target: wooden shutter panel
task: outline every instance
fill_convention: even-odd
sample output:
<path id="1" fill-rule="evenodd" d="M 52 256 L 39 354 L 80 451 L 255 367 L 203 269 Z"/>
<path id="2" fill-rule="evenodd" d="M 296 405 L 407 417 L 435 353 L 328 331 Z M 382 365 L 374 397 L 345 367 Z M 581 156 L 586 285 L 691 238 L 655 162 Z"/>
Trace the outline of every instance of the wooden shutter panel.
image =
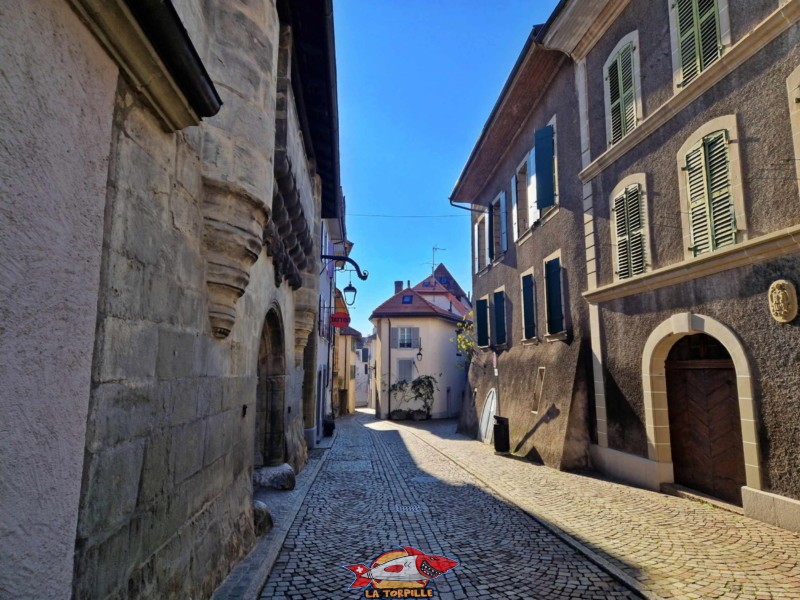
<path id="1" fill-rule="evenodd" d="M 550 334 L 558 333 L 564 330 L 563 306 L 561 284 L 561 274 L 560 259 L 557 258 L 545 263 L 545 278 L 547 309 L 547 327 Z"/>
<path id="2" fill-rule="evenodd" d="M 695 256 L 711 250 L 711 242 L 709 230 L 709 221 L 705 171 L 705 165 L 702 142 L 691 150 L 687 155 L 685 168 L 687 180 L 688 206 L 690 229 L 691 250 Z"/>
<path id="3" fill-rule="evenodd" d="M 535 221 L 538 220 L 537 195 L 536 153 L 536 149 L 534 146 L 531 150 L 528 156 L 527 173 L 527 220 L 524 226 L 525 229 L 530 229 Z"/>
<path id="4" fill-rule="evenodd" d="M 418 326 L 413 328 L 409 328 L 411 329 L 411 347 L 414 348 L 418 348 L 419 346 L 419 330 Z"/>
<path id="5" fill-rule="evenodd" d="M 699 48 L 700 70 L 702 71 L 715 62 L 720 57 L 721 49 L 719 17 L 718 9 L 716 0 L 694 0 L 697 4 L 697 11 L 696 15 L 698 26 L 697 25 Z"/>
<path id="6" fill-rule="evenodd" d="M 518 209 L 517 204 L 518 200 L 517 195 L 517 177 L 515 173 L 511 180 L 511 201 L 512 223 L 512 230 L 513 240 L 516 242 L 519 236 L 518 231 Z M 506 241 L 506 247 L 507 245 L 507 239 Z"/>
<path id="7" fill-rule="evenodd" d="M 622 120 L 624 127 L 623 135 L 625 135 L 634 129 L 636 125 L 635 94 L 634 83 L 633 48 L 633 44 L 629 43 L 619 52 L 620 88 L 622 112 Z"/>
<path id="8" fill-rule="evenodd" d="M 615 228 L 617 247 L 617 274 L 620 279 L 625 279 L 631 276 L 630 253 L 630 244 L 628 226 L 628 221 L 626 211 L 626 193 L 624 192 L 614 199 Z"/>
<path id="9" fill-rule="evenodd" d="M 540 210 L 555 205 L 554 166 L 554 144 L 553 135 L 554 131 L 552 126 L 548 126 L 535 132 L 535 158 L 536 180 L 536 206 Z"/>
<path id="10" fill-rule="evenodd" d="M 697 25 L 695 14 L 695 0 L 675 0 L 676 19 L 678 30 L 678 40 L 682 79 L 681 86 L 685 85 L 692 81 L 700 72 L 698 61 Z"/>
<path id="11" fill-rule="evenodd" d="M 392 327 L 390 331 L 390 346 L 394 349 L 398 348 L 398 339 L 399 333 L 398 328 Z"/>
<path id="12" fill-rule="evenodd" d="M 505 313 L 505 295 L 503 291 L 494 292 L 495 336 L 495 344 L 504 344 L 507 342 Z"/>
<path id="13" fill-rule="evenodd" d="M 619 71 L 619 55 L 617 59 L 609 66 L 606 74 L 609 84 L 610 128 L 610 143 L 613 144 L 620 140 L 624 135 L 622 112 L 622 108 Z"/>
<path id="14" fill-rule="evenodd" d="M 644 272 L 646 268 L 643 204 L 641 190 L 637 183 L 626 188 L 625 193 L 625 204 L 628 234 L 630 249 L 630 269 L 631 275 L 638 275 Z"/>
<path id="15" fill-rule="evenodd" d="M 534 280 L 533 275 L 524 275 L 522 279 L 523 320 L 524 334 L 524 339 L 529 339 L 536 336 L 536 327 L 534 295 Z"/>
<path id="16" fill-rule="evenodd" d="M 476 325 L 477 345 L 480 347 L 484 347 L 489 345 L 488 336 L 488 302 L 484 299 L 480 299 L 476 301 L 476 310 L 475 314 L 476 318 Z"/>
<path id="17" fill-rule="evenodd" d="M 507 211 L 506 194 L 503 190 L 500 195 L 499 205 L 500 217 L 500 247 L 502 252 L 506 252 L 508 248 L 507 216 Z"/>
<path id="18" fill-rule="evenodd" d="M 724 246 L 734 244 L 736 240 L 736 230 L 735 213 L 730 190 L 730 169 L 728 147 L 728 137 L 726 131 L 720 131 L 707 136 L 704 140 L 704 144 L 707 164 L 710 217 L 711 217 L 712 245 L 714 249 Z"/>

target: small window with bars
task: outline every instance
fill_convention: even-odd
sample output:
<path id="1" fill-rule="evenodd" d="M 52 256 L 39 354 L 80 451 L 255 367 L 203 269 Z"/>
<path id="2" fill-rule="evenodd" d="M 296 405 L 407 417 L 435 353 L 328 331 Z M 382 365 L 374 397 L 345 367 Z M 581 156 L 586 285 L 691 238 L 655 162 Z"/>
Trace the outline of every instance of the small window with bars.
<path id="1" fill-rule="evenodd" d="M 687 153 L 684 169 L 687 183 L 690 238 L 690 250 L 694 256 L 736 243 L 737 229 L 734 204 L 731 192 L 731 181 L 728 131 L 722 130 L 707 135 Z"/>
<path id="2" fill-rule="evenodd" d="M 646 264 L 645 216 L 644 212 L 643 191 L 640 185 L 636 183 L 628 186 L 617 196 L 613 199 L 614 229 L 616 237 L 616 274 L 619 279 L 626 279 L 645 272 Z"/>

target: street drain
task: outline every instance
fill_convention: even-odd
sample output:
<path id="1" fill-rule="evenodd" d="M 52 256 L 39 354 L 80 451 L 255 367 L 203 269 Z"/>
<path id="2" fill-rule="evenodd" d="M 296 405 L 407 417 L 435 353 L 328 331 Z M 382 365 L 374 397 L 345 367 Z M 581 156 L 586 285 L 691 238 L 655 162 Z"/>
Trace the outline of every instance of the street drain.
<path id="1" fill-rule="evenodd" d="M 404 513 L 416 513 L 423 512 L 427 510 L 427 506 L 420 504 L 414 505 L 395 505 L 395 512 Z"/>

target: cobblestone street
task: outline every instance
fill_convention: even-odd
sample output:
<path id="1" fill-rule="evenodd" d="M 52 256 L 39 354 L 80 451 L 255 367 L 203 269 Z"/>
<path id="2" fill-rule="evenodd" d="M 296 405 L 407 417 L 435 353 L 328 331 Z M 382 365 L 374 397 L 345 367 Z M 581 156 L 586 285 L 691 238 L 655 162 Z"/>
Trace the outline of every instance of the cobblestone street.
<path id="1" fill-rule="evenodd" d="M 399 430 L 363 415 L 337 420 L 338 435 L 290 530 L 260 598 L 364 598 L 364 589 L 347 589 L 355 577 L 341 566 L 360 563 L 370 564 L 375 557 L 402 544 L 460 561 L 455 569 L 430 582 L 437 597 L 445 599 L 462 598 L 629 598 L 637 596 L 523 512 L 496 496 L 469 473 L 406 430 Z"/>

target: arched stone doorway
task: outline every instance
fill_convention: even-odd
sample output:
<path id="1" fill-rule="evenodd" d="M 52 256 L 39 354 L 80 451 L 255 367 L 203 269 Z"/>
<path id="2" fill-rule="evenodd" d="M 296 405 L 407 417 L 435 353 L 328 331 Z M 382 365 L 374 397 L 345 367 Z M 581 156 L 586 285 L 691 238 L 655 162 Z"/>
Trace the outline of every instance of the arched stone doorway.
<path id="1" fill-rule="evenodd" d="M 723 324 L 707 316 L 688 313 L 678 313 L 661 323 L 651 334 L 646 342 L 642 357 L 643 392 L 649 459 L 672 467 L 674 472 L 672 440 L 673 436 L 672 427 L 677 426 L 676 435 L 682 436 L 681 425 L 676 423 L 670 413 L 673 397 L 680 393 L 678 388 L 667 387 L 667 374 L 668 358 L 679 359 L 686 356 L 695 342 L 687 342 L 671 355 L 672 348 L 685 337 L 703 334 L 713 339 L 713 344 L 705 340 L 709 348 L 703 352 L 725 353 L 729 359 L 724 357 L 715 360 L 729 360 L 735 373 L 735 393 L 735 402 L 738 406 L 738 414 L 746 487 L 761 490 L 760 460 L 755 407 L 750 369 L 744 349 L 736 335 Z M 734 385 L 729 373 L 716 375 L 724 383 L 717 382 L 717 394 L 721 395 L 727 383 Z M 730 416 L 733 412 L 729 405 L 720 400 L 720 409 Z M 672 477 L 662 483 L 671 482 Z"/>
<path id="2" fill-rule="evenodd" d="M 276 309 L 271 309 L 266 316 L 260 341 L 257 370 L 258 377 L 256 407 L 255 455 L 254 460 L 255 467 L 280 465 L 286 461 L 286 438 L 284 421 L 285 405 L 285 360 L 283 324 Z"/>
<path id="3" fill-rule="evenodd" d="M 675 482 L 734 504 L 741 505 L 741 488 L 746 485 L 742 437 L 734 363 L 725 347 L 713 337 L 701 333 L 683 337 L 672 346 L 666 359 L 665 368 L 670 437 Z"/>

